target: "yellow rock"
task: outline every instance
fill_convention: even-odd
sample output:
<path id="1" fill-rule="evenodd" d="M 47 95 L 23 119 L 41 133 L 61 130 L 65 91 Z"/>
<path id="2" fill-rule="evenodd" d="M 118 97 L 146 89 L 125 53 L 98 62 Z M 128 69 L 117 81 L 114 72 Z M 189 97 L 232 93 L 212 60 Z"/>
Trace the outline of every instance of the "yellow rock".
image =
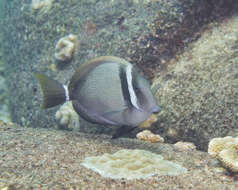
<path id="1" fill-rule="evenodd" d="M 147 130 L 145 130 L 141 132 L 136 135 L 137 138 L 141 140 L 153 143 L 162 142 L 164 142 L 163 136 L 162 138 L 160 135 L 153 134 L 151 131 Z"/>
<path id="2" fill-rule="evenodd" d="M 154 123 L 158 120 L 158 116 L 154 114 L 152 114 L 149 118 L 142 123 L 140 124 L 140 128 L 148 128 Z"/>

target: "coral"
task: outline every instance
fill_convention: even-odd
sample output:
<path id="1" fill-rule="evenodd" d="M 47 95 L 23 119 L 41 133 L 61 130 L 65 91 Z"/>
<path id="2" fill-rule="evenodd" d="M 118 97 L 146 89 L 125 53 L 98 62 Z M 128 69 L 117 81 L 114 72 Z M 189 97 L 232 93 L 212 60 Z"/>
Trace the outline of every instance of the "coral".
<path id="1" fill-rule="evenodd" d="M 54 0 L 32 0 L 31 7 L 32 11 L 34 12 L 39 11 L 40 14 L 44 14 L 45 13 L 49 11 L 47 10 L 50 10 L 52 6 Z"/>
<path id="2" fill-rule="evenodd" d="M 142 123 L 141 123 L 139 127 L 142 128 L 147 128 L 152 127 L 150 126 L 158 120 L 158 116 L 154 114 L 152 114 L 149 118 Z"/>
<path id="3" fill-rule="evenodd" d="M 141 140 L 153 143 L 160 142 L 164 142 L 164 138 L 159 135 L 154 134 L 150 131 L 149 130 L 145 130 L 141 132 L 136 135 L 137 138 Z"/>
<path id="4" fill-rule="evenodd" d="M 76 35 L 70 34 L 69 35 L 62 38 L 57 42 L 55 49 L 55 58 L 58 60 L 63 61 L 67 61 L 72 59 L 73 54 L 77 48 L 78 43 L 78 39 Z"/>
<path id="5" fill-rule="evenodd" d="M 86 158 L 82 163 L 82 165 L 89 169 L 97 172 L 104 177 L 107 177 L 117 179 L 119 178 L 132 179 L 148 178 L 154 175 L 176 175 L 187 172 L 187 169 L 177 164 L 170 161 L 164 160 L 162 156 L 148 151 L 136 149 L 134 150 L 127 149 L 123 149 L 113 154 L 109 154 L 107 153 L 101 156 L 91 157 Z"/>
<path id="6" fill-rule="evenodd" d="M 234 143 L 234 138 L 230 136 L 226 136 L 228 137 L 220 138 L 214 138 L 209 142 L 208 147 L 208 152 L 211 156 L 216 157 L 223 149 L 227 148 L 227 144 L 229 147 L 229 145 Z"/>
<path id="7" fill-rule="evenodd" d="M 77 113 L 74 110 L 71 102 L 66 102 L 66 103 L 62 105 L 58 111 L 57 111 L 55 115 L 55 119 L 56 119 L 59 125 L 59 128 L 73 130 L 78 130 L 80 128 L 79 117 Z"/>
<path id="8" fill-rule="evenodd" d="M 209 143 L 208 149 L 208 153 L 212 156 L 218 158 L 225 167 L 229 169 L 233 172 L 238 172 L 238 138 L 232 138 L 234 137 L 226 136 L 228 137 L 220 138 L 216 138 L 212 139 Z"/>
<path id="9" fill-rule="evenodd" d="M 192 143 L 190 142 L 186 142 L 180 141 L 176 143 L 175 142 L 174 147 L 180 150 L 185 151 L 196 150 L 196 146 Z"/>

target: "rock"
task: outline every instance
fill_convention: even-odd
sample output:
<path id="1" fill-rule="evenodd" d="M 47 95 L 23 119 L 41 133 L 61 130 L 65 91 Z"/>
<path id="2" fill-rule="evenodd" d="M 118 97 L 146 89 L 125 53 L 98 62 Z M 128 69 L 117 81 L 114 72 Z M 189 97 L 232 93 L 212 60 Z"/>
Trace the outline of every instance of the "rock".
<path id="1" fill-rule="evenodd" d="M 157 121 L 158 121 L 158 116 L 154 114 L 152 114 L 149 118 L 142 123 L 141 123 L 139 127 L 143 129 L 146 128 L 150 128 L 153 124 L 154 123 Z"/>
<path id="2" fill-rule="evenodd" d="M 173 145 L 165 144 L 164 143 L 158 144 L 145 143 L 139 140 L 122 138 L 117 140 L 111 140 L 110 136 L 102 135 L 89 135 L 77 132 L 66 131 L 40 128 L 39 129 L 22 127 L 14 124 L 11 125 L 0 123 L 0 180 L 0 189 L 3 188 L 22 190 L 29 189 L 95 189 L 99 190 L 108 189 L 115 189 L 120 190 L 131 189 L 145 189 L 150 190 L 165 189 L 172 190 L 177 189 L 181 190 L 194 189 L 220 190 L 233 189 L 237 189 L 238 183 L 235 177 L 228 176 L 223 172 L 217 172 L 217 168 L 214 168 L 213 163 L 217 161 L 208 155 L 208 153 L 197 151 L 183 152 L 174 150 Z M 105 153 L 112 154 L 123 149 L 137 149 L 149 151 L 153 153 L 162 155 L 164 159 L 179 164 L 188 169 L 186 173 L 175 176 L 153 176 L 147 179 L 141 179 L 133 180 L 104 178 L 95 172 L 85 168 L 81 165 L 83 160 L 88 157 L 103 155 Z"/>
<path id="3" fill-rule="evenodd" d="M 180 141 L 176 143 L 175 142 L 174 147 L 177 149 L 183 151 L 191 151 L 196 150 L 196 146 L 192 143 L 190 142 L 186 142 Z"/>
<path id="4" fill-rule="evenodd" d="M 166 142 L 186 141 L 194 143 L 198 149 L 207 150 L 207 145 L 210 139 L 216 137 L 225 136 L 229 133 L 234 134 L 237 132 L 238 94 L 238 58 L 237 54 L 238 48 L 238 17 L 235 16 L 220 24 L 214 23 L 204 32 L 199 40 L 191 44 L 185 53 L 177 57 L 176 63 L 169 65 L 166 72 L 154 81 L 161 85 L 157 93 L 157 97 L 160 102 L 163 112 L 159 114 L 157 124 L 152 131 L 158 133 L 164 137 Z"/>

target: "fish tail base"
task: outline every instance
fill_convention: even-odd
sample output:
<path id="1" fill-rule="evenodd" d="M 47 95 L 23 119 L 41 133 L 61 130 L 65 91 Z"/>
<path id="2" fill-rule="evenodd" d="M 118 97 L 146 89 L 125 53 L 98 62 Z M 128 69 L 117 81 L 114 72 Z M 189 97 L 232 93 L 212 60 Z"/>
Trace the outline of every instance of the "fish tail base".
<path id="1" fill-rule="evenodd" d="M 35 75 L 38 79 L 40 83 L 41 88 L 43 92 L 43 102 L 41 106 L 44 109 L 56 106 L 64 103 L 67 99 L 66 91 L 64 86 L 57 81 L 50 78 L 42 74 L 37 73 Z"/>

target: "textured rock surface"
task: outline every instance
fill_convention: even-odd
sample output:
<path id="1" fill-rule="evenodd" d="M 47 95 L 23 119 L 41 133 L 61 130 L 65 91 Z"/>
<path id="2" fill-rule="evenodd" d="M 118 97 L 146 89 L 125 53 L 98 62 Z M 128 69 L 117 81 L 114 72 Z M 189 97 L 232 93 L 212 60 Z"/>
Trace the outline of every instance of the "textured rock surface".
<path id="1" fill-rule="evenodd" d="M 73 132 L 39 128 L 38 129 L 30 128 L 25 128 L 13 125 L 0 123 L 0 189 L 15 189 L 19 190 L 34 189 L 40 190 L 45 189 L 57 190 L 62 189 L 76 189 L 87 190 L 85 189 L 110 190 L 144 190 L 142 189 L 153 190 L 162 189 L 173 190 L 177 189 L 182 190 L 192 189 L 197 190 L 236 190 L 238 187 L 237 177 L 228 175 L 222 170 L 216 166 L 216 160 L 210 157 L 207 153 L 196 151 L 191 151 L 185 152 L 174 149 L 173 145 L 165 144 L 157 144 L 144 143 L 140 141 L 123 138 L 118 140 L 112 140 L 106 135 L 98 136 L 88 135 Z M 87 156 L 97 156 L 106 153 L 114 153 L 124 148 L 129 149 L 141 149 L 150 151 L 161 155 L 166 159 L 180 164 L 188 169 L 188 173 L 176 176 L 154 176 L 150 179 L 130 180 L 120 179 L 122 180 L 114 180 L 102 177 L 98 174 L 82 166 L 81 163 Z"/>
<path id="2" fill-rule="evenodd" d="M 6 42 L 4 45 L 4 56 L 6 64 L 6 73 L 9 90 L 11 93 L 9 102 L 11 107 L 12 119 L 17 122 L 25 126 L 30 125 L 36 127 L 50 127 L 56 124 L 54 120 L 54 115 L 57 108 L 45 111 L 39 109 L 41 94 L 39 90 L 39 85 L 35 79 L 33 74 L 35 71 L 44 73 L 64 83 L 70 79 L 74 69 L 87 60 L 102 55 L 113 55 L 122 57 L 136 64 L 143 69 L 148 76 L 152 76 L 158 71 L 166 70 L 167 66 L 167 61 L 183 48 L 188 43 L 192 40 L 198 37 L 203 25 L 211 20 L 232 12 L 231 7 L 235 9 L 238 3 L 234 0 L 213 0 L 209 1 L 199 0 L 175 0 L 171 1 L 163 0 L 134 0 L 120 1 L 72 0 L 70 1 L 66 0 L 54 1 L 49 10 L 42 15 L 37 11 L 32 11 L 30 0 L 21 1 L 17 0 L 13 0 L 8 2 L 6 9 L 6 17 L 4 31 Z M 57 63 L 54 57 L 54 49 L 55 45 L 60 38 L 71 33 L 77 35 L 80 43 L 80 49 L 75 55 L 71 63 L 66 65 Z M 89 125 L 82 124 L 81 129 L 88 132 L 102 131 L 103 128 L 98 128 L 88 127 Z"/>
<path id="3" fill-rule="evenodd" d="M 156 79 L 155 83 L 159 83 L 161 87 L 157 93 L 159 101 L 163 110 L 159 117 L 155 132 L 165 137 L 165 142 L 174 142 L 181 140 L 192 142 L 200 149 L 207 150 L 208 141 L 212 138 L 225 136 L 229 133 L 234 135 L 237 131 L 238 109 L 238 54 L 238 17 L 234 16 L 233 18 L 227 19 L 224 23 L 211 25 L 209 29 L 204 33 L 198 41 L 190 45 L 189 50 L 177 57 L 176 65 L 172 63 L 168 67 L 168 71 L 162 76 Z"/>

